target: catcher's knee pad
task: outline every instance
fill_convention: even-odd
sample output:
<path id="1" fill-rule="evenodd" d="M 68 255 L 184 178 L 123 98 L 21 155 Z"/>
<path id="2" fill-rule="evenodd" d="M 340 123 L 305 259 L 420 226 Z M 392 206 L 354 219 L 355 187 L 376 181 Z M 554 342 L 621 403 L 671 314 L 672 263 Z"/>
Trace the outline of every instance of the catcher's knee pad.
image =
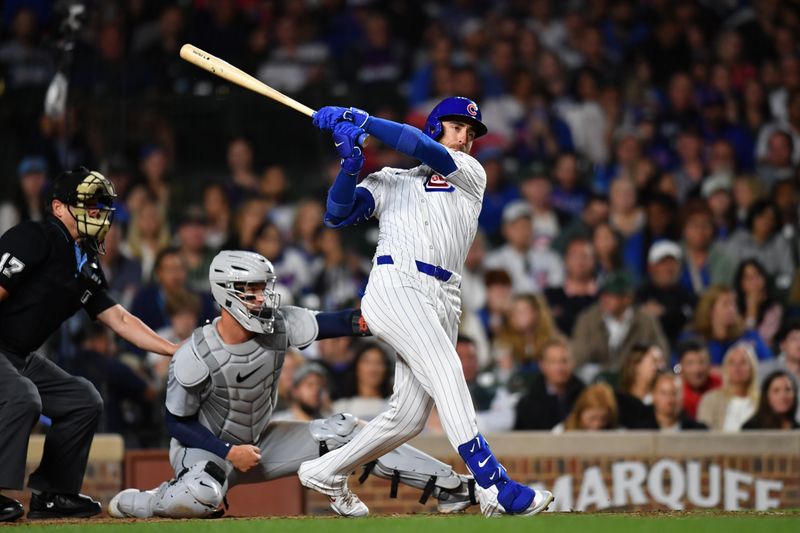
<path id="1" fill-rule="evenodd" d="M 211 461 L 200 461 L 181 473 L 176 479 L 162 485 L 153 496 L 153 515 L 157 516 L 177 518 L 207 517 L 215 513 L 223 501 L 227 488 L 227 481 L 225 471 L 218 465 Z"/>
<path id="2" fill-rule="evenodd" d="M 321 456 L 330 451 L 338 448 L 348 443 L 353 437 L 357 431 L 359 422 L 358 418 L 351 414 L 347 413 L 339 413 L 331 416 L 326 419 L 321 419 L 313 420 L 309 425 L 309 430 L 312 436 L 319 444 L 319 454 Z"/>

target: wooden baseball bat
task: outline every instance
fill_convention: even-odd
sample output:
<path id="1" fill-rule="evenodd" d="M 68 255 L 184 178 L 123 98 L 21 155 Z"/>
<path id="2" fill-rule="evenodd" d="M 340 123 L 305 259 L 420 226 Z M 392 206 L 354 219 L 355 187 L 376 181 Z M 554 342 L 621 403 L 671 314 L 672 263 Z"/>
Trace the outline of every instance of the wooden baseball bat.
<path id="1" fill-rule="evenodd" d="M 190 44 L 184 44 L 180 50 L 181 58 L 209 72 L 250 90 L 272 99 L 306 115 L 310 117 L 316 112 L 309 107 L 276 90 L 257 79 L 225 61 Z"/>
<path id="2" fill-rule="evenodd" d="M 313 109 L 280 92 L 225 61 L 188 43 L 182 46 L 180 50 L 181 58 L 207 71 L 231 82 L 281 103 L 310 117 L 315 113 Z M 359 137 L 358 142 L 362 147 L 366 145 L 368 134 L 364 133 Z"/>

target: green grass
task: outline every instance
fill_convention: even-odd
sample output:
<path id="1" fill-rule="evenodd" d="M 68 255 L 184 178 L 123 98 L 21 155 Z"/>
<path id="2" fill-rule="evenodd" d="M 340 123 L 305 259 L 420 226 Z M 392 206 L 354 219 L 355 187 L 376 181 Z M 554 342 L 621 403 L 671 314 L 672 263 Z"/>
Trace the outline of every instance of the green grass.
<path id="1" fill-rule="evenodd" d="M 418 533 L 471 533 L 540 531 L 544 533 L 627 533 L 633 531 L 664 533 L 738 533 L 742 532 L 797 533 L 800 529 L 800 513 L 795 511 L 767 513 L 724 513 L 716 512 L 636 514 L 599 513 L 595 514 L 567 514 L 555 513 L 531 518 L 507 517 L 488 519 L 476 515 L 458 516 L 387 516 L 353 520 L 328 517 L 314 517 L 259 519 L 179 520 L 129 521 L 123 522 L 97 521 L 40 524 L 25 522 L 9 527 L 8 532 L 23 533 L 170 533 L 260 533 L 268 532 L 305 533 L 413 532 Z"/>

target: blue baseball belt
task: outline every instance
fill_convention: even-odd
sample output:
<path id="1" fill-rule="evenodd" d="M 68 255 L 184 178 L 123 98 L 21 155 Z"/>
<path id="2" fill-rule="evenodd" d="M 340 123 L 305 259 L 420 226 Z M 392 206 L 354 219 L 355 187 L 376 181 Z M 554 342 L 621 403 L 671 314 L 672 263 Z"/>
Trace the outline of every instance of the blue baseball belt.
<path id="1" fill-rule="evenodd" d="M 444 282 L 448 281 L 453 273 L 441 267 L 420 261 L 415 260 L 416 266 L 418 271 Z M 376 261 L 378 265 L 394 264 L 394 261 L 391 255 L 382 255 L 377 257 Z"/>

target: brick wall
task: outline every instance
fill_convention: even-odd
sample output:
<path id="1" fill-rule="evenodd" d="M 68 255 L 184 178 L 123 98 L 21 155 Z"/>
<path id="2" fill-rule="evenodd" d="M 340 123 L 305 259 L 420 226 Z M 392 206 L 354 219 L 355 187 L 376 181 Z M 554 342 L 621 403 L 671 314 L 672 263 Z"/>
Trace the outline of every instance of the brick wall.
<path id="1" fill-rule="evenodd" d="M 519 433 L 489 436 L 493 449 L 515 479 L 536 486 L 543 486 L 555 492 L 556 500 L 553 510 L 604 510 L 720 508 L 795 508 L 800 506 L 800 433 L 767 432 L 756 434 L 725 435 L 719 434 L 687 434 L 667 435 L 633 432 L 632 433 L 555 435 L 534 433 Z M 433 499 L 424 507 L 418 503 L 419 491 L 401 486 L 397 499 L 388 499 L 390 482 L 371 477 L 360 487 L 356 476 L 351 476 L 349 483 L 374 513 L 415 513 L 436 511 Z M 461 465 L 457 470 L 463 472 L 463 463 L 443 438 L 417 438 L 413 444 L 450 464 Z M 305 512 L 313 514 L 329 512 L 326 498 L 307 490 Z"/>
<path id="2" fill-rule="evenodd" d="M 674 509 L 703 507 L 726 508 L 800 508 L 800 432 L 765 432 L 731 435 L 705 433 L 665 435 L 642 432 L 556 435 L 520 432 L 487 436 L 493 449 L 515 479 L 533 485 L 543 485 L 556 493 L 555 510 L 650 509 Z M 166 452 L 132 452 L 127 481 L 123 465 L 124 451 L 121 439 L 113 435 L 97 435 L 94 441 L 82 491 L 105 503 L 124 485 L 150 485 L 169 474 Z M 292 514 L 303 511 L 312 514 L 329 513 L 327 498 L 301 488 L 295 479 L 287 479 L 269 483 L 240 487 L 231 493 L 231 510 L 237 515 Z M 362 487 L 354 475 L 349 483 L 375 514 L 435 512 L 435 502 L 433 498 L 424 506 L 417 503 L 421 491 L 400 485 L 397 499 L 389 499 L 390 482 L 371 476 Z M 457 471 L 465 472 L 463 464 L 443 437 L 420 437 L 412 443 L 427 453 L 457 466 Z M 35 468 L 40 460 L 43 438 L 38 434 L 30 439 L 28 473 Z M 30 493 L 22 491 L 8 493 L 26 503 Z M 154 464 L 159 468 L 157 477 L 150 475 Z"/>

